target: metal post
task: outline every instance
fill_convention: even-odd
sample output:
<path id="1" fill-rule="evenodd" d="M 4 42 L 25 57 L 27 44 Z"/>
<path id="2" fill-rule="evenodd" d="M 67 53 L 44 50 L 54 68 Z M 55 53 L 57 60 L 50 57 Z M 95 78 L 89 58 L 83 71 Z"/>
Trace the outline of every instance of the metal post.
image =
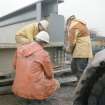
<path id="1" fill-rule="evenodd" d="M 42 12 L 41 14 L 42 10 L 41 12 L 42 4 L 41 2 L 38 2 L 36 5 L 37 17 L 37 19 L 35 20 L 40 21 L 42 16 L 41 17 Z"/>
<path id="2" fill-rule="evenodd" d="M 56 0 L 54 11 L 55 14 L 58 14 L 58 0 Z"/>

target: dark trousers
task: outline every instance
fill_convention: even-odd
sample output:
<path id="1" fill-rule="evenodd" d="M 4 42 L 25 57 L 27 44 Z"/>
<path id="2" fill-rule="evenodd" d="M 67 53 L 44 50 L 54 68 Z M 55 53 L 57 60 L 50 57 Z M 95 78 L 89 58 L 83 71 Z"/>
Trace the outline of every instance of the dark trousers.
<path id="1" fill-rule="evenodd" d="M 34 100 L 26 99 L 19 97 L 17 97 L 17 101 L 18 105 L 50 105 L 52 104 L 48 101 L 50 100 Z"/>
<path id="2" fill-rule="evenodd" d="M 71 67 L 72 73 L 78 77 L 80 77 L 81 73 L 83 72 L 86 67 L 88 63 L 88 58 L 72 58 L 71 65 Z"/>

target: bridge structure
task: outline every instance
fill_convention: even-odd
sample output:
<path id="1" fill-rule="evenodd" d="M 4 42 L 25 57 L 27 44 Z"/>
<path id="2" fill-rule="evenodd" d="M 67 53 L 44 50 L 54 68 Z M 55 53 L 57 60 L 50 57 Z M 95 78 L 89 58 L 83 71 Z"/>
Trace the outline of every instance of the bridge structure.
<path id="1" fill-rule="evenodd" d="M 47 49 L 52 57 L 52 59 L 54 62 L 58 62 L 58 61 L 57 57 L 61 58 L 62 55 L 63 57 L 62 49 L 64 37 L 64 16 L 58 15 L 58 4 L 64 2 L 63 0 L 40 0 L 32 4 L 15 11 L 4 16 L 0 18 L 0 72 L 3 72 L 7 73 L 12 71 L 12 60 L 14 53 L 16 49 L 15 35 L 16 31 L 20 29 L 22 27 L 28 24 L 33 22 L 42 20 L 43 19 L 47 19 L 49 22 L 50 23 L 49 28 L 49 33 L 51 38 L 51 42 Z"/>

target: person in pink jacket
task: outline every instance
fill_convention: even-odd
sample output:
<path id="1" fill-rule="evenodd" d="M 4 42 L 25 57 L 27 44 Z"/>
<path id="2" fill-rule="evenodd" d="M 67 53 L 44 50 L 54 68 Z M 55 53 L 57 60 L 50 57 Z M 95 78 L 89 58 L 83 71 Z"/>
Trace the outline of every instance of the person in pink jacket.
<path id="1" fill-rule="evenodd" d="M 53 67 L 48 54 L 43 48 L 45 45 L 49 43 L 49 36 L 47 32 L 43 31 L 39 32 L 36 37 L 36 42 L 33 42 L 29 44 L 26 44 L 22 46 L 18 47 L 14 58 L 14 63 L 13 65 L 16 70 L 16 73 L 12 88 L 14 94 L 17 96 L 30 101 L 37 100 L 41 102 L 41 100 L 45 100 L 46 99 L 54 93 L 60 86 L 58 81 L 54 79 L 53 68 Z M 30 105 L 35 105 L 33 104 L 27 104 Z M 35 102 L 37 101 L 33 101 Z"/>

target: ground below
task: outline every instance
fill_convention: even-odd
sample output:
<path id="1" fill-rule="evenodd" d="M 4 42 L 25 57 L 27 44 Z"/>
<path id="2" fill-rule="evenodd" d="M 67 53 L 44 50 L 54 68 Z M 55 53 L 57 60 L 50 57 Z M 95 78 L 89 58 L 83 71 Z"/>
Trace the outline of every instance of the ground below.
<path id="1" fill-rule="evenodd" d="M 73 96 L 74 88 L 75 87 L 70 86 L 66 86 L 61 88 L 51 97 L 49 97 L 49 98 L 46 102 L 39 104 L 36 105 L 72 105 Z M 21 100 L 18 100 L 18 98 L 11 94 L 9 95 L 1 95 L 0 98 L 0 105 L 26 105 L 23 103 L 19 101 Z"/>

